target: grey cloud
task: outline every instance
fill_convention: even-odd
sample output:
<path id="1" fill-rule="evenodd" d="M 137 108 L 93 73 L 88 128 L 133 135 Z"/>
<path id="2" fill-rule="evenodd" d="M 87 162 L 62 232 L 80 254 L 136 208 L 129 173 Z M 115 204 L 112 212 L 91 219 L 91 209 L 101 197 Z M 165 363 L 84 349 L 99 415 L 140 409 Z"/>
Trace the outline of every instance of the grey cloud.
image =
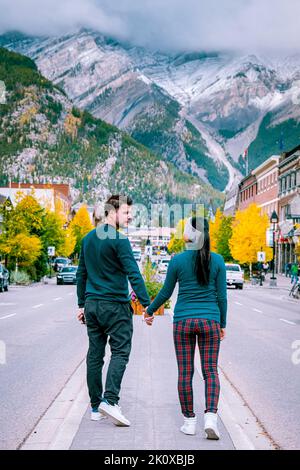
<path id="1" fill-rule="evenodd" d="M 0 0 L 0 31 L 17 30 L 33 34 L 61 34 L 84 26 L 114 37 L 127 40 L 135 44 L 161 50 L 185 51 L 204 50 L 240 50 L 255 51 L 259 50 L 272 51 L 299 51 L 300 29 L 298 25 L 300 14 L 300 0 L 98 0 Z"/>

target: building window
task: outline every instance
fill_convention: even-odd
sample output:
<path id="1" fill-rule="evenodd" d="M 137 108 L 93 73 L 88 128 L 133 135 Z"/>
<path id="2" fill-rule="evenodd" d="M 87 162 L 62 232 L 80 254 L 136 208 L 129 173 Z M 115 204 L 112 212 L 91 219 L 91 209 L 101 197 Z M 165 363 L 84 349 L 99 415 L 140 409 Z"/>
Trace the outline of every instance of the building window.
<path id="1" fill-rule="evenodd" d="M 296 182 L 297 186 L 300 186 L 300 170 L 298 170 L 297 173 L 297 179 L 296 177 L 297 183 Z"/>
<path id="2" fill-rule="evenodd" d="M 286 182 L 285 178 L 282 178 L 281 183 L 281 192 L 284 192 L 286 189 Z"/>

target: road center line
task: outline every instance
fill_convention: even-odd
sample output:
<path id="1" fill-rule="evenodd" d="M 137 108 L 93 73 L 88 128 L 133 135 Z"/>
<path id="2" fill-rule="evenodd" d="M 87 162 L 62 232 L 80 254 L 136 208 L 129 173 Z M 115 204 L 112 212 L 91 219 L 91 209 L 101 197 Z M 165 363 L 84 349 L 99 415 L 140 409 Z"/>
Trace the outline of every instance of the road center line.
<path id="1" fill-rule="evenodd" d="M 0 306 L 8 306 L 17 305 L 15 303 L 9 302 L 2 302 L 1 301 Z"/>
<path id="2" fill-rule="evenodd" d="M 285 319 L 280 319 L 280 321 L 287 323 L 291 325 L 296 325 L 296 323 L 290 321 Z"/>
<path id="3" fill-rule="evenodd" d="M 235 301 L 235 304 L 240 306 L 244 305 L 240 303 Z"/>
<path id="4" fill-rule="evenodd" d="M 57 301 L 62 299 L 62 297 L 56 297 L 58 298 L 53 298 L 53 301 Z"/>
<path id="5" fill-rule="evenodd" d="M 45 304 L 38 304 L 32 307 L 33 308 L 38 308 L 44 305 Z"/>
<path id="6" fill-rule="evenodd" d="M 0 320 L 4 320 L 3 319 L 12 317 L 16 315 L 16 313 L 12 313 L 14 314 L 10 314 L 3 317 L 0 317 Z"/>
<path id="7" fill-rule="evenodd" d="M 254 308 L 253 307 L 253 311 L 260 313 L 263 313 L 261 310 Z"/>

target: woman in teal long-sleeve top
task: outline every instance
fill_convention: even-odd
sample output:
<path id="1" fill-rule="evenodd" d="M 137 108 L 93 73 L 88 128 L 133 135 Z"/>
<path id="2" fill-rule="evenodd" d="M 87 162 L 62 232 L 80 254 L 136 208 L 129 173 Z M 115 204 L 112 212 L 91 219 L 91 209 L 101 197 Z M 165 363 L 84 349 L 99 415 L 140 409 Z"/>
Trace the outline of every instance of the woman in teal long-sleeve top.
<path id="1" fill-rule="evenodd" d="M 210 251 L 209 225 L 206 219 L 193 217 L 187 221 L 184 234 L 186 245 L 185 251 L 171 259 L 163 288 L 151 304 L 147 307 L 146 316 L 151 315 L 170 298 L 177 282 L 179 283 L 179 290 L 173 318 L 173 334 L 178 367 L 178 386 L 179 398 L 184 419 L 184 423 L 180 430 L 186 434 L 196 434 L 196 418 L 193 408 L 193 394 L 192 383 L 194 371 L 194 357 L 196 341 L 199 347 L 203 377 L 205 381 L 205 388 L 206 406 L 204 418 L 204 428 L 208 439 L 219 439 L 219 433 L 217 425 L 217 411 L 220 389 L 218 373 L 218 359 L 220 342 L 225 336 L 227 309 L 226 267 L 222 256 Z"/>

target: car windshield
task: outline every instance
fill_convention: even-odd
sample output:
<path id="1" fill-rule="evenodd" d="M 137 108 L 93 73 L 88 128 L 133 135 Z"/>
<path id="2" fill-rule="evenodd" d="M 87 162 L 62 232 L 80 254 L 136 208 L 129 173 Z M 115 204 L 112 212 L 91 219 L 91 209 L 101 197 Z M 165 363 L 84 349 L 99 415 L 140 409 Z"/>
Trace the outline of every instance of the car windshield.
<path id="1" fill-rule="evenodd" d="M 68 260 L 63 258 L 57 258 L 56 261 L 57 263 L 66 264 L 67 264 Z"/>
<path id="2" fill-rule="evenodd" d="M 227 271 L 240 271 L 240 267 L 237 265 L 227 265 L 226 268 Z"/>
<path id="3" fill-rule="evenodd" d="M 63 268 L 61 272 L 64 273 L 75 272 L 77 271 L 77 267 L 66 267 L 64 268 Z"/>
<path id="4" fill-rule="evenodd" d="M 169 264 L 170 260 L 163 259 L 161 262 L 161 263 L 165 264 Z"/>

